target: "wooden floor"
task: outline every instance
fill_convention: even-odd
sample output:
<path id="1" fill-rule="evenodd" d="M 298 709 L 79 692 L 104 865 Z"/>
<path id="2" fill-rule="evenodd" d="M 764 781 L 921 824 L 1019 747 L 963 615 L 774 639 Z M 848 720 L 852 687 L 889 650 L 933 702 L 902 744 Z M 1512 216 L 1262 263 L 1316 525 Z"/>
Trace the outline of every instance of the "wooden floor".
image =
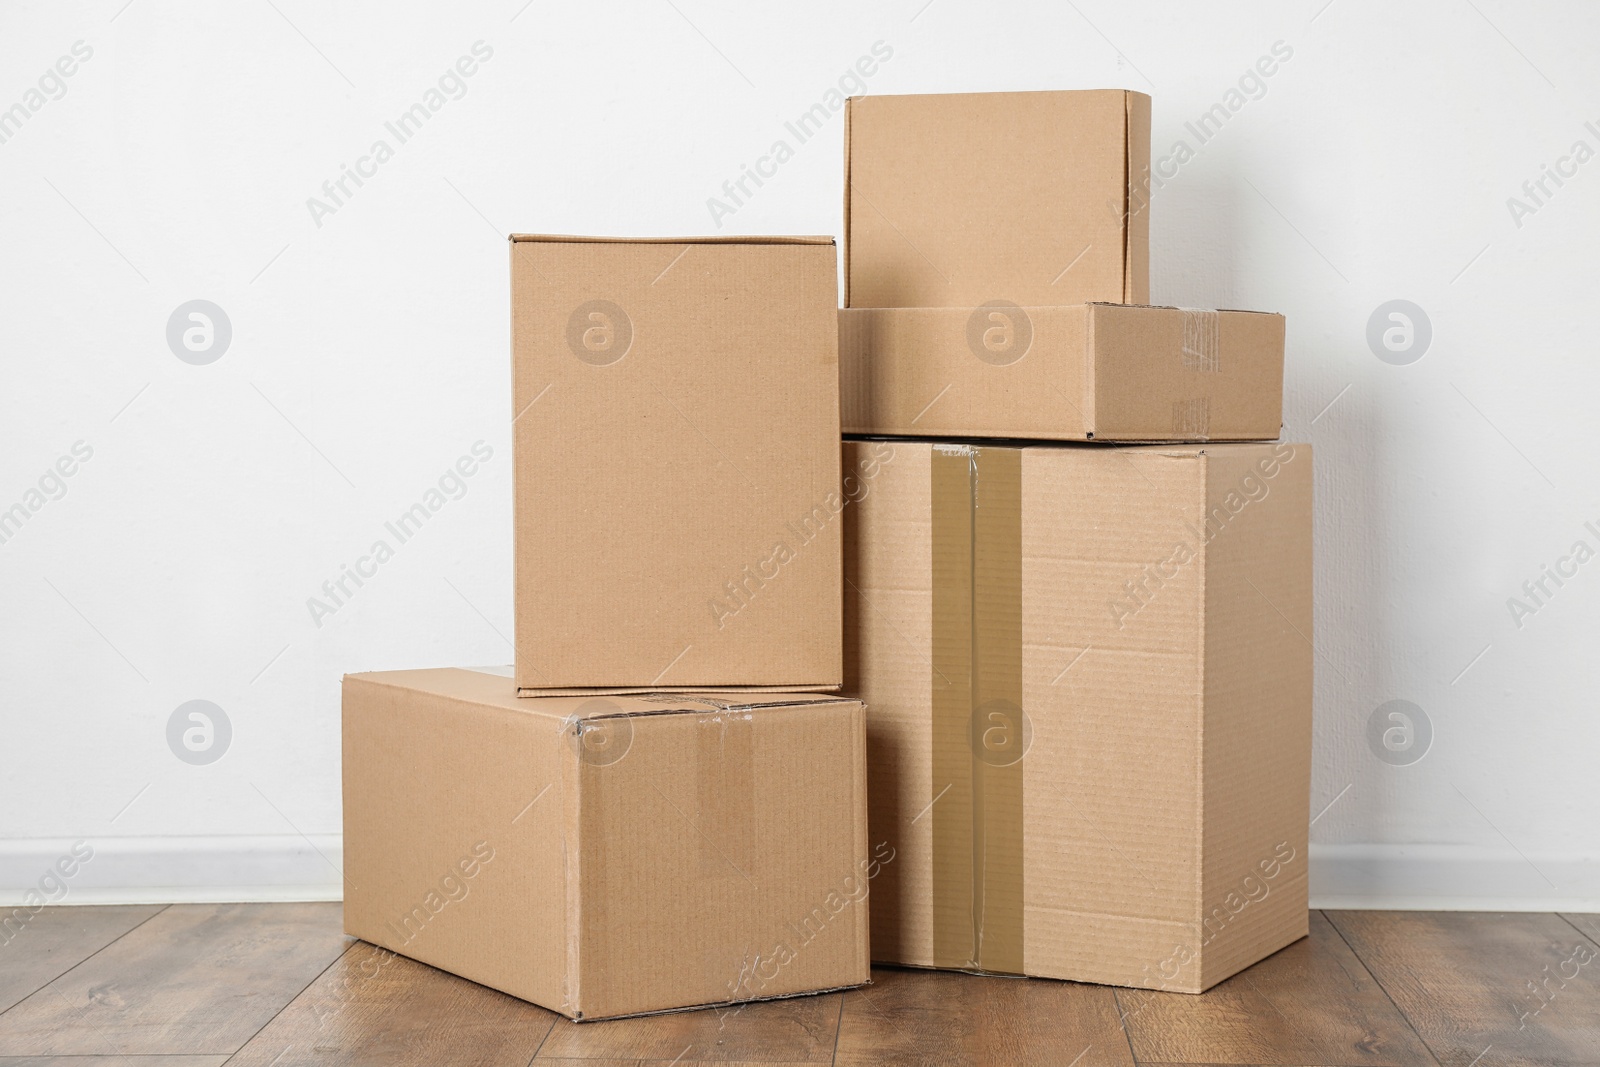
<path id="1" fill-rule="evenodd" d="M 1347 912 L 1312 913 L 1312 935 L 1201 996 L 1147 993 L 1068 983 L 878 969 L 869 988 L 741 1007 L 574 1026 L 549 1012 L 342 936 L 338 904 L 49 907 L 0 944 L 0 1067 L 39 1063 L 67 1067 L 346 1064 L 624 1065 L 1006 1064 L 1115 1065 L 1439 1065 L 1443 1067 L 1571 1067 L 1600 1064 L 1600 915 Z"/>

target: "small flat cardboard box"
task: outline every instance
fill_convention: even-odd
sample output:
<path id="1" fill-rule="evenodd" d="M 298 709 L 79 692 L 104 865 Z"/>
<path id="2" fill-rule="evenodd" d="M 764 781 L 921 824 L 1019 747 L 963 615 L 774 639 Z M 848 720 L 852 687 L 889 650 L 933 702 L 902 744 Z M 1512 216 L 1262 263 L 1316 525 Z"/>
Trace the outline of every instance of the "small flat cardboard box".
<path id="1" fill-rule="evenodd" d="M 715 694 L 601 698 L 518 698 L 512 678 L 476 670 L 444 669 L 349 675 L 343 689 L 345 932 L 581 1021 L 770 998 L 858 985 L 869 980 L 866 894 L 884 856 L 870 857 L 865 835 L 864 716 L 858 700 L 821 696 L 720 697 Z"/>
<path id="2" fill-rule="evenodd" d="M 845 143 L 845 307 L 972 307 L 998 299 L 1026 307 L 1096 302 L 1149 303 L 1147 184 L 1150 152 L 1150 97 L 1124 90 L 856 96 L 847 102 Z"/>
<path id="3" fill-rule="evenodd" d="M 512 287 L 516 678 L 525 695 L 704 688 L 837 689 L 841 683 L 840 481 L 835 248 L 831 237 L 640 240 L 514 236 L 511 245 Z"/>
<path id="4" fill-rule="evenodd" d="M 1024 308 L 993 304 L 974 308 L 919 308 L 843 309 L 840 313 L 841 404 L 844 432 L 855 434 L 1136 442 L 1276 439 L 1281 431 L 1285 327 L 1281 314 L 1108 304 Z"/>
<path id="5" fill-rule="evenodd" d="M 1312 685 L 1311 449 L 1303 444 L 1236 444 L 1195 447 L 988 446 L 878 441 L 847 444 L 847 463 L 872 449 L 880 464 L 871 492 L 847 512 L 847 682 L 868 706 L 870 835 L 890 843 L 899 857 L 872 888 L 873 959 L 903 965 L 1008 973 L 1185 992 L 1202 991 L 1308 933 L 1307 863 Z"/>

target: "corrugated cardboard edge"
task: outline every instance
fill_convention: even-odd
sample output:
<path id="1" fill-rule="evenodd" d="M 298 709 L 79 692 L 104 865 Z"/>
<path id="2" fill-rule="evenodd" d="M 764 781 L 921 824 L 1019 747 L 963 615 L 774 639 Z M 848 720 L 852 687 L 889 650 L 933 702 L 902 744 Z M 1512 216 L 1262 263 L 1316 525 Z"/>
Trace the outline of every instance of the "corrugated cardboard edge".
<path id="1" fill-rule="evenodd" d="M 852 136 L 851 131 L 852 106 L 856 97 L 851 97 L 846 100 L 843 116 L 844 143 L 843 148 L 843 226 L 842 230 L 844 243 L 842 287 L 842 307 L 852 307 L 850 295 L 851 271 L 851 155 Z"/>
<path id="2" fill-rule="evenodd" d="M 710 1009 L 728 1008 L 737 1010 L 745 1005 L 804 997 L 816 996 L 862 988 L 874 984 L 870 980 L 857 983 L 805 991 L 748 998 L 735 1001 L 706 1002 L 702 1004 L 640 1012 L 609 1015 L 564 1014 L 574 1022 L 582 1023 L 666 1015 Z"/>
<path id="3" fill-rule="evenodd" d="M 711 235 L 672 237 L 634 237 L 514 233 L 509 235 L 510 243 L 580 243 L 627 244 L 732 244 L 755 245 L 836 245 L 836 239 L 831 235 Z"/>
<path id="4" fill-rule="evenodd" d="M 776 686 L 748 687 L 700 685 L 679 687 L 655 686 L 563 692 L 519 689 L 520 698 L 600 696 L 623 696 L 647 699 L 658 696 L 662 702 L 681 706 L 660 709 L 591 713 L 580 718 L 584 721 L 623 716 L 702 713 L 709 709 L 735 711 L 761 708 L 856 702 L 859 698 L 837 692 L 842 686 Z M 436 695 L 432 690 L 423 690 L 390 679 L 398 670 L 345 673 L 341 681 L 381 687 L 401 692 L 419 692 Z M 514 714 L 519 710 L 492 702 L 458 694 L 448 696 L 451 700 Z M 443 667 L 423 670 L 458 670 L 510 680 L 502 669 Z M 791 695 L 802 699 L 762 700 L 724 700 L 727 695 L 745 696 L 764 693 Z M 527 711 L 549 715 L 530 702 Z M 581 717 L 567 715 L 569 722 Z M 686 705 L 697 702 L 699 707 Z"/>
<path id="5" fill-rule="evenodd" d="M 1133 308 L 1141 308 L 1159 310 L 1195 311 L 1200 310 L 1212 311 L 1216 313 L 1269 316 L 1281 319 L 1285 316 L 1281 313 L 1246 309 L 1224 308 L 1204 308 L 1182 307 L 1175 305 L 1159 305 L 1146 302 L 1140 303 L 1133 302 L 1115 303 L 1107 301 L 1091 301 L 1082 306 L 1088 307 Z"/>
<path id="6" fill-rule="evenodd" d="M 1149 299 L 1149 196 L 1141 194 L 1135 197 L 1135 188 L 1141 180 L 1149 183 L 1151 124 L 1151 98 L 1145 94 L 1129 90 L 1125 94 L 1125 159 L 1123 248 L 1124 276 L 1124 300 L 1128 303 L 1140 303 Z M 1144 283 L 1142 289 L 1137 283 L 1142 279 Z"/>
<path id="7" fill-rule="evenodd" d="M 562 997 L 558 1012 L 576 1021 L 582 1018 L 580 981 L 583 920 L 582 909 L 582 858 L 581 837 L 582 815 L 581 765 L 577 746 L 562 744 L 560 761 L 562 812 L 562 851 L 561 860 L 564 876 L 565 945 L 566 949 L 561 985 Z M 566 734 L 570 727 L 564 724 L 562 734 Z"/>
<path id="8" fill-rule="evenodd" d="M 1094 357 L 1095 304 L 1087 304 L 1085 308 L 1083 333 L 1081 342 L 1082 386 L 1081 409 L 1084 426 L 1084 441 L 1095 441 L 1098 426 L 1096 404 L 1096 361 Z"/>
<path id="9" fill-rule="evenodd" d="M 814 693 L 838 696 L 843 683 L 810 683 L 802 684 L 754 686 L 692 685 L 676 686 L 572 687 L 518 687 L 517 696 L 523 698 L 592 696 L 635 696 L 662 693 L 685 694 L 701 694 L 711 692 L 746 693 Z"/>
<path id="10" fill-rule="evenodd" d="M 854 794 L 852 809 L 855 813 L 854 850 L 857 856 L 868 857 L 873 855 L 869 815 L 870 797 L 868 777 L 867 705 L 863 699 L 855 697 L 857 704 L 852 783 Z M 871 984 L 871 965 L 872 961 L 870 907 L 870 876 L 868 894 L 863 902 L 866 906 L 855 910 L 855 935 L 859 953 L 856 963 L 860 970 L 863 984 Z"/>

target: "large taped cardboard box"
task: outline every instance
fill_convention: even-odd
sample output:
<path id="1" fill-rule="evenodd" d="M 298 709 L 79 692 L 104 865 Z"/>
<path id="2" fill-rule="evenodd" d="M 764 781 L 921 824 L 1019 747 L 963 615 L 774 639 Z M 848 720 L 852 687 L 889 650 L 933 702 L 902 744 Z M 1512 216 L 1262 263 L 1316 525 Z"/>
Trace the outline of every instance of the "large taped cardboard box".
<path id="1" fill-rule="evenodd" d="M 835 248 L 831 237 L 623 240 L 516 236 L 511 242 L 515 555 L 515 654 L 518 686 L 529 693 L 722 688 L 837 689 L 841 682 L 840 485 Z"/>
<path id="2" fill-rule="evenodd" d="M 858 96 L 847 101 L 845 159 L 846 307 L 972 307 L 998 299 L 1025 307 L 1100 302 L 1149 303 L 1147 186 L 1150 150 L 1150 97 L 1122 90 Z"/>
<path id="3" fill-rule="evenodd" d="M 818 695 L 518 698 L 511 677 L 476 670 L 444 669 L 350 675 L 343 688 L 345 931 L 353 936 L 581 1020 L 785 996 L 861 984 L 869 977 L 866 894 L 881 858 L 869 857 L 865 834 L 864 719 L 859 701 Z"/>
<path id="4" fill-rule="evenodd" d="M 1041 307 L 990 304 L 974 308 L 861 308 L 840 311 L 841 408 L 844 432 L 858 434 L 1137 442 L 1277 439 L 1281 430 L 1285 327 L 1282 315 L 1255 312 L 1105 304 Z"/>
<path id="5" fill-rule="evenodd" d="M 1000 972 L 1199 993 L 1306 933 L 1312 664 L 1311 449 L 1303 444 L 1237 444 L 1196 447 L 980 446 L 899 441 L 850 443 L 845 461 L 875 449 L 881 462 L 870 493 L 847 512 L 847 683 L 868 705 L 871 834 L 899 856 L 872 888 L 874 959 L 906 965 Z"/>

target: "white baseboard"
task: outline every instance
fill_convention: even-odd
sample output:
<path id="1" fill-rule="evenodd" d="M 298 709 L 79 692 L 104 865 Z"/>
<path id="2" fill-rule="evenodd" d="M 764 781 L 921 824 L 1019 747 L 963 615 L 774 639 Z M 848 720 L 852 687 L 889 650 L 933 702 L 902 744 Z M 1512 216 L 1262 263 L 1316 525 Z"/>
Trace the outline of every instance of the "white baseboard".
<path id="1" fill-rule="evenodd" d="M 11 907 L 27 902 L 30 889 L 53 903 L 78 904 L 279 901 L 329 901 L 342 899 L 342 836 L 316 835 L 103 838 L 84 842 L 93 854 L 86 862 L 73 860 L 71 839 L 27 839 L 0 841 L 0 905 Z M 1521 856 L 1510 849 L 1447 845 L 1312 845 L 1310 859 L 1312 907 L 1414 910 L 1547 911 L 1600 912 L 1600 855 Z M 71 876 L 63 876 L 55 865 L 65 856 Z"/>
<path id="2" fill-rule="evenodd" d="M 1342 844 L 1313 844 L 1310 848 L 1309 869 L 1312 907 L 1334 909 L 1600 912 L 1600 855 L 1519 853 L 1507 846 Z"/>
<path id="3" fill-rule="evenodd" d="M 43 899 L 62 904 L 191 903 L 277 901 L 334 901 L 342 899 L 342 834 L 302 836 L 296 835 L 97 838 L 77 842 L 79 856 L 87 847 L 93 854 L 83 862 L 74 858 L 72 839 L 28 839 L 0 841 L 0 905 L 11 907 Z"/>

